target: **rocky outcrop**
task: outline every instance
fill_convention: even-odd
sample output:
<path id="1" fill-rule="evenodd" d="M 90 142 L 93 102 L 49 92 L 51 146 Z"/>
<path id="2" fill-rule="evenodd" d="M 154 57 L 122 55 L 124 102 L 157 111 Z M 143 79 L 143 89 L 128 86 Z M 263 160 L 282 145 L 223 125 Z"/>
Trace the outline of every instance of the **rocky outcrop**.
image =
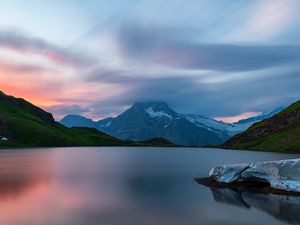
<path id="1" fill-rule="evenodd" d="M 268 187 L 271 191 L 276 192 L 276 190 L 284 192 L 296 193 L 300 193 L 300 159 L 295 159 L 291 160 L 287 160 L 273 161 L 253 163 L 246 163 L 231 165 L 227 165 L 217 166 L 212 169 L 209 174 L 209 178 L 212 182 L 216 182 L 221 186 L 235 189 L 233 188 L 241 186 L 251 187 L 258 189 L 260 187 L 264 188 Z"/>

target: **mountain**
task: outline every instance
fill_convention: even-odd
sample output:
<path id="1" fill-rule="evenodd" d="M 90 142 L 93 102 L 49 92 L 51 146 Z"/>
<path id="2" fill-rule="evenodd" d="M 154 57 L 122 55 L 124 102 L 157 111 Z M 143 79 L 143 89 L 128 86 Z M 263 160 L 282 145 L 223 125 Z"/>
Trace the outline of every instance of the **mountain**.
<path id="1" fill-rule="evenodd" d="M 195 145 L 199 146 L 207 144 L 218 143 L 222 143 L 224 139 L 208 129 L 197 126 L 186 119 L 186 117 L 169 108 L 167 104 L 163 102 L 148 102 L 146 103 L 136 103 L 130 108 L 112 120 L 110 122 L 109 126 L 103 127 L 101 130 L 106 133 L 124 140 L 132 140 L 137 141 L 151 139 L 157 137 L 163 138 L 180 145 Z"/>
<path id="2" fill-rule="evenodd" d="M 199 117 L 197 121 L 195 115 L 190 115 L 188 116 L 180 114 L 171 109 L 165 102 L 149 102 L 141 103 L 135 103 L 135 104 L 117 117 L 113 118 L 109 118 L 95 122 L 92 126 L 89 119 L 86 119 L 86 126 L 90 126 L 95 127 L 101 131 L 124 140 L 141 141 L 158 137 L 166 139 L 178 145 L 197 145 L 197 146 L 222 143 L 231 136 L 225 134 L 227 133 L 210 127 L 212 126 L 207 126 L 199 122 Z M 73 120 L 73 123 L 66 123 L 68 116 L 59 121 L 63 124 L 70 127 L 73 126 L 81 126 L 78 120 Z M 210 121 L 210 123 L 220 124 L 225 126 L 225 124 L 208 118 L 202 117 L 203 120 Z"/>
<path id="3" fill-rule="evenodd" d="M 221 121 L 217 121 L 213 119 L 209 118 L 199 115 L 185 115 L 187 119 L 191 122 L 196 124 L 197 126 L 204 127 L 208 129 L 210 129 L 215 132 L 222 136 L 223 135 L 231 137 L 238 133 L 242 132 L 249 128 L 251 125 L 255 123 L 271 117 L 284 109 L 284 107 L 279 107 L 269 112 L 265 112 L 257 116 L 246 118 L 248 119 L 239 120 L 238 122 L 230 123 L 225 123 Z"/>
<path id="4" fill-rule="evenodd" d="M 289 152 L 300 153 L 300 101 L 298 101 L 288 107 L 284 110 L 270 118 L 254 124 L 248 129 L 245 132 L 238 134 L 224 143 L 221 147 L 227 148 L 242 149 L 265 150 L 283 152 Z"/>
<path id="5" fill-rule="evenodd" d="M 78 115 L 67 115 L 59 122 L 67 127 L 71 127 L 75 126 L 72 124 L 76 124 L 76 127 L 83 127 L 96 128 L 96 125 L 92 119 L 89 119 L 85 117 Z"/>
<path id="6" fill-rule="evenodd" d="M 227 123 L 209 118 L 199 115 L 185 115 L 186 118 L 191 122 L 200 127 L 202 127 L 210 130 L 216 133 L 220 136 L 224 137 L 224 139 L 227 139 L 232 136 L 238 133 L 243 131 L 249 127 L 245 127 L 252 125 L 250 124 L 244 125 L 238 124 L 232 123 L 234 124 Z"/>
<path id="7" fill-rule="evenodd" d="M 178 113 L 173 110 L 164 102 L 144 102 L 146 103 L 138 102 L 140 103 L 135 103 L 128 109 L 117 117 L 104 119 L 96 122 L 92 125 L 89 119 L 84 120 L 82 119 L 79 120 L 75 118 L 71 123 L 69 120 L 70 116 L 63 118 L 60 122 L 65 125 L 70 127 L 75 126 L 82 126 L 81 121 L 85 121 L 86 122 L 85 126 L 94 127 L 101 131 L 118 138 L 125 140 L 142 141 L 155 138 L 161 138 L 166 139 L 178 145 L 195 145 L 199 146 L 209 144 L 220 144 L 230 137 L 225 133 L 220 131 L 218 133 L 214 130 L 198 124 L 191 122 L 190 116 L 186 116 Z M 214 121 L 218 124 L 222 122 Z"/>
<path id="8" fill-rule="evenodd" d="M 93 121 L 82 116 L 70 115 L 67 116 L 60 121 L 63 125 L 70 127 L 74 126 L 79 127 L 92 127 L 106 133 L 124 140 L 128 139 L 138 141 L 159 137 L 167 139 L 177 144 L 184 145 L 198 145 L 217 144 L 222 143 L 234 135 L 245 130 L 255 122 L 270 117 L 280 109 L 274 110 L 268 113 L 264 113 L 258 116 L 249 118 L 232 124 L 226 123 L 202 116 L 201 115 L 191 114 L 186 115 L 180 114 L 169 108 L 167 104 L 163 102 L 147 102 L 145 103 L 136 103 L 130 108 L 120 115 L 115 118 L 109 118 L 98 121 Z"/>

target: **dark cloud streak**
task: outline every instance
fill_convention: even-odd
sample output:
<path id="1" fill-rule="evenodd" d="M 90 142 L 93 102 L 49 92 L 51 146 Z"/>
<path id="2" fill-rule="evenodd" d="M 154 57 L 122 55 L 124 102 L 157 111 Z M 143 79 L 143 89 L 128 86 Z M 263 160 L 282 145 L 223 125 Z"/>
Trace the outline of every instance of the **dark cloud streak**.
<path id="1" fill-rule="evenodd" d="M 210 70 L 226 72 L 252 71 L 291 63 L 300 62 L 300 45 L 257 45 L 221 44 L 201 43 L 193 41 L 189 32 L 184 29 L 154 28 L 135 25 L 131 24 L 123 27 L 118 32 L 119 42 L 124 58 L 128 57 L 137 61 L 151 62 L 165 65 L 177 68 L 204 70 Z"/>
<path id="2" fill-rule="evenodd" d="M 59 47 L 48 42 L 40 38 L 32 37 L 24 33 L 19 32 L 15 31 L 6 31 L 0 30 L 0 47 L 5 48 L 11 49 L 18 52 L 26 54 L 35 54 L 40 55 L 46 58 L 50 61 L 57 64 L 67 65 L 77 67 L 86 67 L 90 66 L 95 62 L 92 58 L 81 53 L 81 54 L 65 48 Z"/>
<path id="3" fill-rule="evenodd" d="M 196 76 L 185 76 L 184 74 L 177 76 L 155 78 L 144 77 L 140 75 L 127 74 L 128 72 L 117 70 L 116 71 L 100 70 L 95 71 L 89 76 L 89 82 L 113 83 L 127 86 L 129 90 L 121 95 L 97 102 L 93 104 L 92 108 L 96 110 L 99 114 L 103 113 L 107 113 L 107 110 L 103 111 L 103 107 L 108 108 L 109 106 L 116 112 L 120 113 L 120 107 L 128 106 L 137 101 L 153 101 L 151 100 L 165 101 L 179 111 L 185 113 L 196 113 L 214 117 L 219 116 L 230 116 L 249 111 L 266 111 L 296 100 L 300 93 L 300 71 L 299 70 L 292 72 L 276 73 L 251 77 L 245 77 L 244 79 L 230 80 L 222 82 L 208 83 Z"/>

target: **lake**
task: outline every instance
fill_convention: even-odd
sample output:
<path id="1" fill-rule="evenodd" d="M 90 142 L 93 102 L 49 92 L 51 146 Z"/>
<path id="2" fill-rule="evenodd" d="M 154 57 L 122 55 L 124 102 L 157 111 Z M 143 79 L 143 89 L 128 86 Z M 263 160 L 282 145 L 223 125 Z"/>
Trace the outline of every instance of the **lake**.
<path id="1" fill-rule="evenodd" d="M 265 225 L 300 224 L 300 197 L 294 197 L 240 193 L 227 190 L 210 189 L 195 183 L 194 178 L 207 176 L 211 167 L 215 165 L 255 161 L 286 159 L 300 157 L 295 155 L 211 149 L 181 148 L 140 148 L 105 147 L 101 148 L 58 148 L 0 151 L 0 225 L 133 225 L 255 225 Z"/>

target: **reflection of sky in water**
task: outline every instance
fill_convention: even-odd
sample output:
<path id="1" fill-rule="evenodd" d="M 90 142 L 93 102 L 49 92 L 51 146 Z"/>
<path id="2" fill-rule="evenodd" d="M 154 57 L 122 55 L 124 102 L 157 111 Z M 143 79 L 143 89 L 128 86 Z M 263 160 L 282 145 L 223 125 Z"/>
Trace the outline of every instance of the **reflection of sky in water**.
<path id="1" fill-rule="evenodd" d="M 65 149 L 21 151 L 4 151 L 0 153 L 0 225 L 90 225 L 99 224 L 116 225 L 123 224 L 133 225 L 154 224 L 158 225 L 201 224 L 213 225 L 270 224 L 285 224 L 279 219 L 251 203 L 252 207 L 247 209 L 230 204 L 221 204 L 213 199 L 209 189 L 200 185 L 193 181 L 193 177 L 206 176 L 211 166 L 216 164 L 289 158 L 295 156 L 265 153 L 230 151 L 189 149 L 146 149 L 93 148 L 89 149 Z M 255 204 L 259 204 L 259 200 L 255 199 Z"/>

